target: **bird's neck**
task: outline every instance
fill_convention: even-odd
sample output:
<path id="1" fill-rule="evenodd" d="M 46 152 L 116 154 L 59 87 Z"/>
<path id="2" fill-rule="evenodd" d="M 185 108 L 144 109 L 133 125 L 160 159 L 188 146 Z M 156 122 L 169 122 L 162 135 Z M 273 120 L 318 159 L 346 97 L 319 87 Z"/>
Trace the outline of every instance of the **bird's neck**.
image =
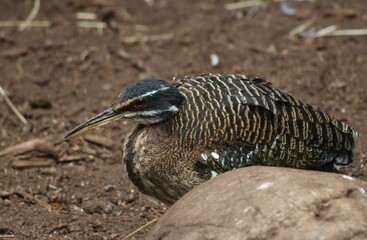
<path id="1" fill-rule="evenodd" d="M 169 134 L 166 130 L 165 124 L 150 125 L 143 125 L 141 124 L 137 125 L 130 131 L 125 139 L 123 150 L 123 158 L 128 175 L 133 184 L 139 188 L 142 193 L 155 196 L 156 195 L 155 192 L 158 191 L 159 186 L 155 186 L 152 180 L 152 176 L 156 175 L 161 160 L 162 150 L 162 146 L 166 146 L 166 142 L 170 142 Z M 168 202 L 167 200 L 159 198 L 159 196 L 156 196 L 157 198 L 164 202 Z"/>
<path id="2" fill-rule="evenodd" d="M 141 182 L 139 171 L 139 165 L 137 168 L 138 161 L 136 161 L 137 149 L 136 150 L 138 143 L 142 141 L 140 140 L 143 135 L 142 133 L 143 133 L 145 126 L 141 124 L 138 124 L 128 133 L 124 141 L 123 150 L 123 160 L 126 166 L 126 169 L 128 173 L 128 175 L 133 184 L 141 188 L 141 186 L 139 186 Z"/>

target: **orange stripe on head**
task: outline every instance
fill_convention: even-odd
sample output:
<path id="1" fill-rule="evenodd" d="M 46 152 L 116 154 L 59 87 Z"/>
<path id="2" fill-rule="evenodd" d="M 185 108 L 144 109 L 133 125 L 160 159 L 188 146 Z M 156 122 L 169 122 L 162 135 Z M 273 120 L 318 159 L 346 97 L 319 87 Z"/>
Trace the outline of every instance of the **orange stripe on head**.
<path id="1" fill-rule="evenodd" d="M 142 99 L 140 98 L 142 97 L 138 96 L 136 97 L 135 97 L 131 99 L 129 99 L 123 102 L 116 105 L 113 109 L 115 111 L 119 110 L 130 105 L 133 102 L 138 99 Z"/>
<path id="2" fill-rule="evenodd" d="M 135 98 L 131 99 L 127 99 L 129 100 L 123 102 L 116 105 L 113 109 L 115 111 L 119 110 L 131 104 L 135 99 Z"/>

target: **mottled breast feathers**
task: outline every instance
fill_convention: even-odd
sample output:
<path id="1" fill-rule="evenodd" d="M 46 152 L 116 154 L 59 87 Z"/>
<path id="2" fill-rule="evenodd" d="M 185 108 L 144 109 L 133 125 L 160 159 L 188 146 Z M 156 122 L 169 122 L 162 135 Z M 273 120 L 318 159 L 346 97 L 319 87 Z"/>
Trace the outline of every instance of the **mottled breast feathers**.
<path id="1" fill-rule="evenodd" d="M 345 123 L 334 119 L 328 115 L 314 108 L 275 88 L 269 83 L 257 77 L 247 75 L 219 74 L 205 74 L 197 76 L 179 79 L 175 84 L 186 99 L 178 114 L 169 120 L 172 131 L 177 134 L 177 142 L 185 147 L 201 146 L 203 150 L 198 159 L 199 164 L 211 165 L 212 175 L 218 173 L 244 166 L 257 164 L 272 165 L 306 168 L 321 166 L 331 162 L 338 164 L 346 164 L 352 161 L 352 150 L 354 146 L 353 136 L 359 135 Z"/>

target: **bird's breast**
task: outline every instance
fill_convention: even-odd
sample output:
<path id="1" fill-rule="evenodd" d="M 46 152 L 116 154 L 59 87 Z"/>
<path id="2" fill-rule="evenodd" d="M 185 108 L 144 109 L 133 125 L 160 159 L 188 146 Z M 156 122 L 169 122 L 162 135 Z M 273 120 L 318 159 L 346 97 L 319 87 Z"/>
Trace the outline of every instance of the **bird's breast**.
<path id="1" fill-rule="evenodd" d="M 130 180 L 144 193 L 153 196 L 166 203 L 171 204 L 184 194 L 190 190 L 196 185 L 190 165 L 190 156 L 186 156 L 184 151 L 178 147 L 172 139 L 172 134 L 162 126 L 148 126 L 138 125 L 129 133 L 125 140 L 123 152 L 123 157 Z"/>

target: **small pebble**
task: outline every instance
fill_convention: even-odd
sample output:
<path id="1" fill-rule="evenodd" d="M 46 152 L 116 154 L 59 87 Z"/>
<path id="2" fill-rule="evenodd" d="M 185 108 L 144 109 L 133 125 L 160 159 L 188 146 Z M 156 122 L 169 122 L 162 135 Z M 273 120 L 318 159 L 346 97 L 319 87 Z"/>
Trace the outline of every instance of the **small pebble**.
<path id="1" fill-rule="evenodd" d="M 283 14 L 287 16 L 292 16 L 296 14 L 296 9 L 291 5 L 292 4 L 286 1 L 282 1 L 280 4 L 280 9 Z"/>
<path id="2" fill-rule="evenodd" d="M 218 55 L 214 54 L 211 54 L 210 57 L 210 62 L 213 67 L 217 66 L 219 63 L 219 59 Z"/>
<path id="3" fill-rule="evenodd" d="M 131 203 L 135 201 L 136 197 L 133 193 L 131 193 L 127 195 L 124 199 L 124 200 L 127 204 Z"/>
<path id="4" fill-rule="evenodd" d="M 94 213 L 101 214 L 109 214 L 113 212 L 114 206 L 111 204 L 106 202 L 98 201 L 93 201 L 88 203 L 83 207 L 83 209 L 84 211 L 90 214 Z"/>

